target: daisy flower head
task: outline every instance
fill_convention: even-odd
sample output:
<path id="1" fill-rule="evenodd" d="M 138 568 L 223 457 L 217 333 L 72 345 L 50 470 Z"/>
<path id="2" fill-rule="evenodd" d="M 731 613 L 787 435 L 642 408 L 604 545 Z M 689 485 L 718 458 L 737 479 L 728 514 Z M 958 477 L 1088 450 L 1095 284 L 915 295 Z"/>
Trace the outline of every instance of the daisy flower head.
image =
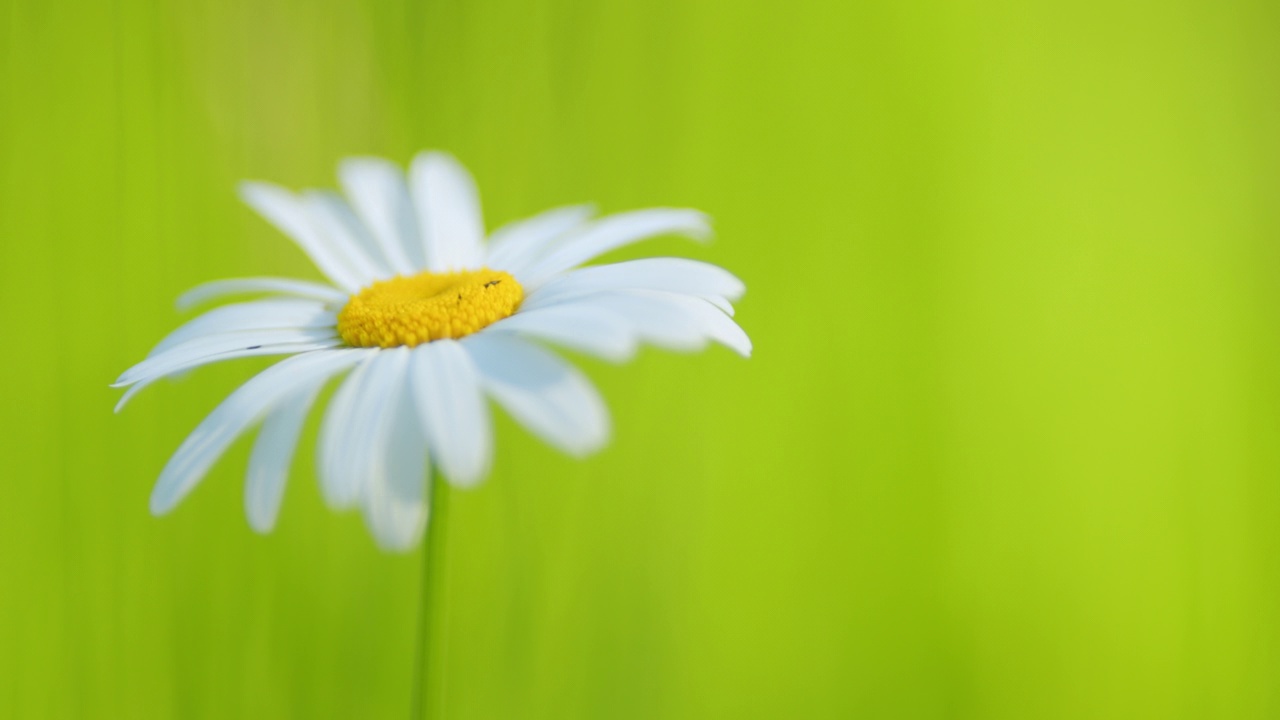
<path id="1" fill-rule="evenodd" d="M 298 245 L 330 282 L 264 277 L 220 280 L 198 286 L 178 298 L 180 309 L 245 295 L 264 297 L 211 308 L 173 331 L 114 384 L 127 389 L 116 410 L 151 382 L 208 364 L 252 356 L 287 356 L 237 388 L 194 429 L 163 468 L 150 499 L 153 514 L 166 514 L 194 488 L 233 441 L 260 422 L 247 470 L 244 506 L 252 528 L 265 533 L 274 527 L 298 438 L 317 397 L 329 381 L 344 375 L 323 414 L 317 450 L 317 469 L 324 499 L 334 509 L 360 508 L 379 546 L 399 551 L 416 545 L 428 520 L 428 473 L 438 472 L 454 486 L 474 486 L 489 473 L 493 448 L 489 398 L 544 442 L 578 457 L 605 445 L 611 432 L 607 409 L 588 379 L 545 345 L 557 346 L 612 361 L 625 361 L 643 343 L 688 352 L 716 342 L 748 357 L 751 341 L 732 319 L 732 303 L 744 293 L 743 283 L 720 267 L 687 259 L 660 257 L 584 267 L 597 256 L 653 236 L 673 234 L 703 240 L 711 235 L 707 218 L 693 209 L 653 208 L 595 218 L 589 206 L 561 207 L 507 225 L 486 236 L 477 192 L 470 174 L 448 154 L 424 151 L 413 160 L 407 173 L 392 162 L 374 158 L 349 158 L 338 166 L 343 195 L 318 189 L 295 193 L 267 183 L 245 182 L 239 190 L 244 201 Z"/>

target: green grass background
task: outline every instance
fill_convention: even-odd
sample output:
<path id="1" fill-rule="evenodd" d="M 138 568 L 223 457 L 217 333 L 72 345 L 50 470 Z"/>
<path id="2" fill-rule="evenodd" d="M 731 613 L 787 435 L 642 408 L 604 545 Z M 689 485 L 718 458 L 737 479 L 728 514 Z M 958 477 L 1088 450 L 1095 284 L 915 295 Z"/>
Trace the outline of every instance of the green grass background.
<path id="1" fill-rule="evenodd" d="M 1271 1 L 894 2 L 676 0 L 392 3 L 234 0 L 66 2 L 0 0 L 0 642 L 0 717 L 399 718 L 409 714 L 421 557 L 379 554 L 357 516 L 330 514 L 315 489 L 310 440 L 299 458 L 275 535 L 252 534 L 240 509 L 247 443 L 241 442 L 172 517 L 150 518 L 146 498 L 165 459 L 217 400 L 264 363 L 238 362 L 151 389 L 119 417 L 108 384 L 181 319 L 171 302 L 182 289 L 219 276 L 316 273 L 296 250 L 234 198 L 239 178 L 331 187 L 338 158 L 366 152 L 406 161 L 421 147 L 450 149 L 477 174 L 491 227 L 555 204 L 595 200 L 606 212 L 653 205 L 693 205 L 714 215 L 720 238 L 709 248 L 664 239 L 614 258 L 671 252 L 710 260 L 736 271 L 750 287 L 737 315 L 757 345 L 749 362 L 718 348 L 694 357 L 647 351 L 627 367 L 582 361 L 610 403 L 617 434 L 610 448 L 583 463 L 562 457 L 501 418 L 495 473 L 479 490 L 452 494 L 431 643 L 428 715 L 438 718 L 1272 718 L 1280 716 L 1280 8 Z"/>

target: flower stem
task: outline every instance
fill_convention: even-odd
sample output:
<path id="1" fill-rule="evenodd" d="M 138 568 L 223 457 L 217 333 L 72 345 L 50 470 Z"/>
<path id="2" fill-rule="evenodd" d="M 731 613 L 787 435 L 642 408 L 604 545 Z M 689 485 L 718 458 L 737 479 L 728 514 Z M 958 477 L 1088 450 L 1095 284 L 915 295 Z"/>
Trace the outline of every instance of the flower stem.
<path id="1" fill-rule="evenodd" d="M 434 673 L 443 680 L 433 661 L 432 649 L 443 649 L 443 643 L 437 642 L 435 637 L 436 625 L 443 625 L 434 617 L 444 609 L 443 584 L 445 578 L 447 485 L 437 472 L 432 476 L 428 490 L 428 524 L 423 544 L 417 644 L 411 704 L 411 720 L 423 720 L 430 713 L 433 685 L 440 686 L 440 682 L 432 683 L 430 675 Z"/>

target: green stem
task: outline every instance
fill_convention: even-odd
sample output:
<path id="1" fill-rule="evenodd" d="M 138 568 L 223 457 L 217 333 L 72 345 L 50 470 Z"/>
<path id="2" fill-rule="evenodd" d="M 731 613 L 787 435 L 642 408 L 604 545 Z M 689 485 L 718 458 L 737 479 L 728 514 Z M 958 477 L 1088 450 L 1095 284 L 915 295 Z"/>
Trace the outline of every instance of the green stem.
<path id="1" fill-rule="evenodd" d="M 418 641 L 415 659 L 415 669 L 411 707 L 411 720 L 422 720 L 428 716 L 433 684 L 428 674 L 436 672 L 431 656 L 433 647 L 440 648 L 442 644 L 434 642 L 435 616 L 443 606 L 443 592 L 446 527 L 447 485 L 437 472 L 431 479 L 428 491 L 428 524 L 422 549 L 421 585 L 418 618 Z"/>

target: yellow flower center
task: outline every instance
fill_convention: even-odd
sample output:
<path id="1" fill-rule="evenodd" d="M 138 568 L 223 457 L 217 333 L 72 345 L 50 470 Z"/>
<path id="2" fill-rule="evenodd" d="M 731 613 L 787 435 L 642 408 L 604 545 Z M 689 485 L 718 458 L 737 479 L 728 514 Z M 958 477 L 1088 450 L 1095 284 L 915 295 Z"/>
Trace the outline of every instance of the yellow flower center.
<path id="1" fill-rule="evenodd" d="M 357 347 L 377 347 L 412 346 L 438 339 L 464 337 L 513 314 L 523 299 L 523 289 L 513 276 L 501 271 L 482 269 L 473 271 L 438 273 L 425 272 L 408 277 L 400 276 L 374 283 L 353 296 L 338 315 L 338 333 L 347 344 Z"/>

